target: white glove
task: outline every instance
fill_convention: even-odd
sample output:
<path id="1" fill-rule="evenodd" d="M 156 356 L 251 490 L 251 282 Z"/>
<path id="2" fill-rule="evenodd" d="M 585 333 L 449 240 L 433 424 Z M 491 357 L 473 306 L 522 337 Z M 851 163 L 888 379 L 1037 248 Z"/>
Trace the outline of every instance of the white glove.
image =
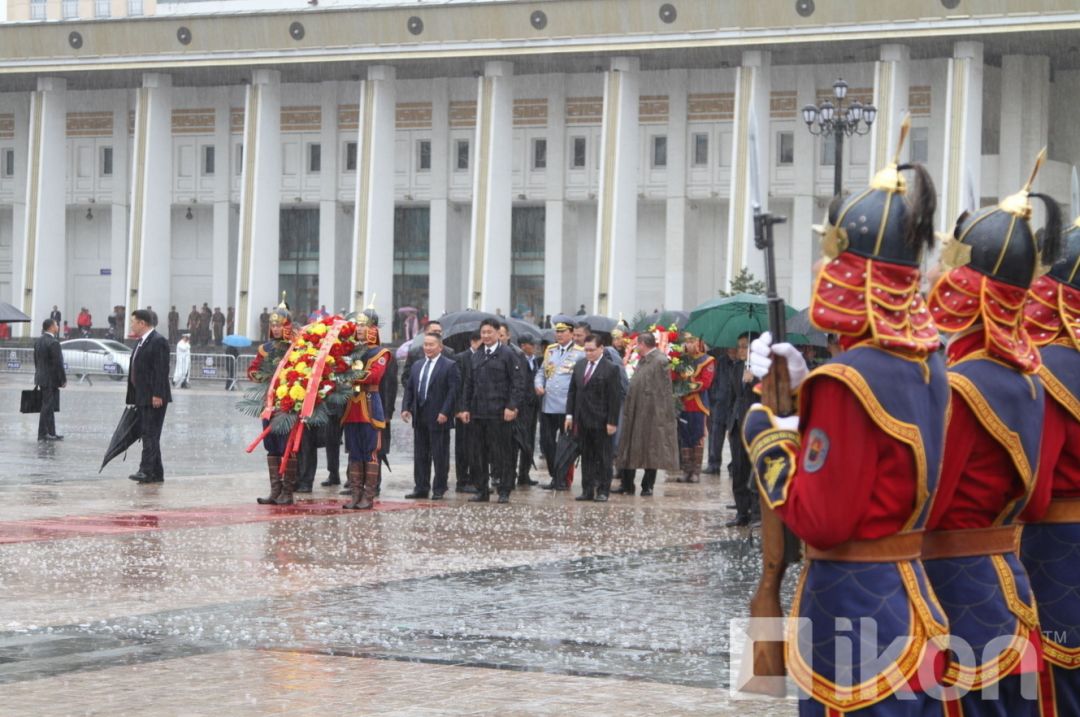
<path id="1" fill-rule="evenodd" d="M 799 424 L 799 416 L 796 415 L 782 417 L 776 416 L 773 417 L 774 425 L 779 429 L 798 432 Z"/>
<path id="2" fill-rule="evenodd" d="M 756 378 L 761 379 L 768 373 L 771 367 L 773 354 L 786 359 L 792 390 L 796 390 L 806 377 L 809 371 L 804 358 L 796 348 L 789 343 L 779 343 L 772 346 L 772 338 L 770 332 L 766 331 L 750 344 L 748 361 L 751 371 Z"/>

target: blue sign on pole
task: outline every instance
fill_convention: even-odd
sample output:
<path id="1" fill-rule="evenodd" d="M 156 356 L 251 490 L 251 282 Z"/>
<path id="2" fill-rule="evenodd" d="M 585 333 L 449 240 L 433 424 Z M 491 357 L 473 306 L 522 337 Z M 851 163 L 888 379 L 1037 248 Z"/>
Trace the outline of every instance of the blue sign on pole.
<path id="1" fill-rule="evenodd" d="M 111 268 L 100 268 L 99 273 L 102 276 L 111 276 Z"/>

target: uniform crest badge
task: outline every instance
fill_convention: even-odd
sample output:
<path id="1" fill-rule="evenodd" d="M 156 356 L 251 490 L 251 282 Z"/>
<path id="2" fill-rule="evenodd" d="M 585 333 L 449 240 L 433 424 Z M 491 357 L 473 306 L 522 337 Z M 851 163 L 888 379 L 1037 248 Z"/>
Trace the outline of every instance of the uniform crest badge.
<path id="1" fill-rule="evenodd" d="M 821 469 L 827 457 L 830 445 L 828 436 L 822 429 L 816 428 L 811 430 L 808 439 L 802 467 L 805 472 L 813 473 Z"/>

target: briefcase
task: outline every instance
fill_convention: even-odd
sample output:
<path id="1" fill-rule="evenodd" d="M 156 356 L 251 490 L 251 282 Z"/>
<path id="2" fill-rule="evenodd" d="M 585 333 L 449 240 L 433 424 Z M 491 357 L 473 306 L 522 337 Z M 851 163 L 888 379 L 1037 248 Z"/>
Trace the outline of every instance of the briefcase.
<path id="1" fill-rule="evenodd" d="M 42 406 L 42 394 L 39 388 L 36 387 L 31 390 L 22 390 L 21 395 L 20 412 L 24 414 L 31 413 L 40 413 Z"/>

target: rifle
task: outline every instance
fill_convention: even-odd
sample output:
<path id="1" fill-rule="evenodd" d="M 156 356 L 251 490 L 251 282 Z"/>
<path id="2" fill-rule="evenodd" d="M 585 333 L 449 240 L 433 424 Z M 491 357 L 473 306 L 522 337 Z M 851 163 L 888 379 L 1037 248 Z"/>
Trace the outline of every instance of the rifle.
<path id="1" fill-rule="evenodd" d="M 750 618 L 783 618 L 783 611 L 780 600 L 780 589 L 787 566 L 801 558 L 799 540 L 790 532 L 761 496 L 761 535 L 763 559 L 763 571 L 755 594 L 750 603 Z M 786 218 L 762 212 L 759 203 L 753 202 L 755 247 L 764 252 L 769 326 L 774 343 L 786 341 L 785 301 L 777 295 L 773 234 L 773 225 L 786 222 Z M 766 678 L 782 677 L 786 674 L 783 643 L 765 640 L 755 638 L 753 646 L 753 675 L 745 680 L 741 689 L 746 692 L 784 696 L 783 684 Z M 795 411 L 786 359 L 773 355 L 771 369 L 761 383 L 761 402 L 779 416 L 792 415 Z"/>

